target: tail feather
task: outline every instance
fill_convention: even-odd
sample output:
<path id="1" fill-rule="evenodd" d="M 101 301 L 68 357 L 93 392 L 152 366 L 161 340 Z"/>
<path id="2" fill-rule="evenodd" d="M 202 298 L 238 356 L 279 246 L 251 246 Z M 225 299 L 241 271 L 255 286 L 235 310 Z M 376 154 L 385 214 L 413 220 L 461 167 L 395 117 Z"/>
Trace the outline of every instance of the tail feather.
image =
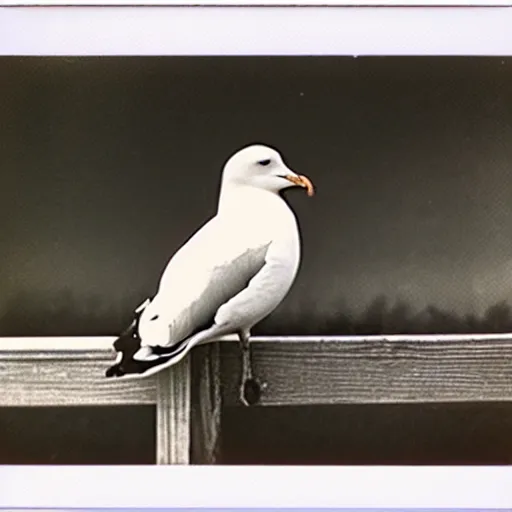
<path id="1" fill-rule="evenodd" d="M 184 352 L 188 351 L 189 342 L 194 335 L 199 333 L 212 325 L 213 319 L 197 327 L 194 331 L 179 342 L 175 343 L 171 346 L 144 346 L 151 351 L 151 356 L 156 356 L 158 357 L 136 358 L 134 357 L 142 346 L 142 340 L 139 331 L 139 325 L 142 313 L 147 307 L 152 302 L 153 298 L 147 300 L 136 309 L 131 325 L 114 341 L 113 346 L 117 353 L 116 363 L 107 369 L 105 374 L 107 378 L 114 377 L 122 377 L 128 374 L 136 374 L 141 375 L 158 366 L 166 367 L 170 365 L 170 361 L 175 359 L 178 360 L 182 358 Z"/>
<path id="2" fill-rule="evenodd" d="M 128 373 L 140 373 L 144 371 L 139 363 L 133 359 L 134 354 L 141 348 L 141 339 L 139 333 L 139 324 L 141 315 L 144 310 L 150 303 L 153 298 L 147 298 L 135 311 L 134 317 L 128 328 L 123 331 L 113 344 L 115 351 L 121 354 L 121 358 L 119 362 L 113 365 L 106 370 L 106 377 L 118 377 Z"/>

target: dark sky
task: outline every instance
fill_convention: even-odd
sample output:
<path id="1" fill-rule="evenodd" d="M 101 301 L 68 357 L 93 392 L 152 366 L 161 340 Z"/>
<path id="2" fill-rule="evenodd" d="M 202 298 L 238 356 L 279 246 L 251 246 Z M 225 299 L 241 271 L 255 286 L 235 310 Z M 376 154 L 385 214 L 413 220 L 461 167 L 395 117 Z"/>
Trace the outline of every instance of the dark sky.
<path id="1" fill-rule="evenodd" d="M 312 200 L 294 190 L 288 196 L 300 220 L 304 243 L 302 269 L 291 293 L 273 318 L 300 316 L 306 310 L 320 316 L 347 309 L 362 311 L 381 293 L 392 301 L 401 298 L 417 311 L 429 305 L 462 313 L 481 313 L 490 305 L 510 298 L 512 286 L 512 58 L 409 57 L 185 58 L 34 58 L 0 57 L 0 291 L 0 333 L 19 333 L 9 323 L 28 300 L 33 304 L 24 315 L 36 315 L 34 303 L 44 312 L 60 301 L 72 301 L 84 317 L 99 322 L 100 315 L 126 315 L 153 291 L 169 257 L 197 227 L 214 214 L 221 168 L 227 157 L 243 145 L 254 142 L 269 143 L 281 151 L 290 167 L 314 180 L 318 193 Z"/>

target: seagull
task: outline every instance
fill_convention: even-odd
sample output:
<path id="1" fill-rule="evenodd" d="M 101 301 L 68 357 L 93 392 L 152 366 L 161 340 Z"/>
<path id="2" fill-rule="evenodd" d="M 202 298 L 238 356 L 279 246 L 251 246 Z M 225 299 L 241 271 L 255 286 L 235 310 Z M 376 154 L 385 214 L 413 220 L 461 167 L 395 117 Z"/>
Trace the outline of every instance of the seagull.
<path id="1" fill-rule="evenodd" d="M 224 165 L 216 215 L 195 232 L 171 258 L 161 277 L 156 294 L 143 302 L 135 311 L 131 325 L 114 341 L 114 349 L 118 352 L 116 363 L 107 370 L 106 376 L 118 378 L 141 378 L 153 375 L 183 359 L 194 346 L 215 341 L 226 335 L 237 335 L 242 349 L 242 381 L 240 389 L 240 399 L 247 406 L 259 400 L 259 385 L 253 377 L 249 339 L 251 329 L 277 307 L 288 293 L 296 277 L 300 263 L 301 241 L 296 217 L 281 192 L 291 187 L 302 187 L 310 197 L 315 194 L 313 184 L 306 176 L 297 174 L 288 167 L 277 150 L 266 145 L 254 144 L 243 148 L 231 156 Z"/>

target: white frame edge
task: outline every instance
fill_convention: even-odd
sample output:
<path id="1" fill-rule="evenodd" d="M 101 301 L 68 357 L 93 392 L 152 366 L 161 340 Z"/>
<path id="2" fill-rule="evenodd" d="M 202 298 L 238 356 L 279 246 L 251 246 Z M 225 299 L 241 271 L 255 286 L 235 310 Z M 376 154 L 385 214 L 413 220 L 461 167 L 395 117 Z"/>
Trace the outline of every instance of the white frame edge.
<path id="1" fill-rule="evenodd" d="M 512 0 L 386 0 L 281 0 L 249 0 L 245 3 L 238 0 L 200 0 L 192 1 L 178 0 L 174 3 L 167 0 L 150 0 L 138 2 L 127 0 L 5 0 L 0 0 L 0 6 L 112 6 L 120 6 L 143 7 L 152 6 L 181 7 L 185 6 L 190 7 L 214 6 L 219 7 L 341 7 L 434 7 L 472 6 L 495 7 L 512 5 Z"/>
<path id="2" fill-rule="evenodd" d="M 387 7 L 377 8 L 314 7 L 85 7 L 12 7 L 0 9 L 0 55 L 31 56 L 135 56 L 337 56 L 436 55 L 467 56 L 512 55 L 512 10 L 507 7 Z"/>
<path id="3" fill-rule="evenodd" d="M 321 466 L 185 466 L 127 466 L 122 468 L 110 466 L 0 466 L 0 508 L 63 508 L 78 507 L 84 509 L 93 508 L 128 507 L 132 510 L 164 507 L 183 508 L 205 507 L 210 510 L 215 509 L 244 507 L 253 510 L 259 507 L 306 508 L 364 508 L 412 510 L 416 508 L 427 509 L 441 508 L 445 510 L 461 508 L 475 511 L 493 509 L 512 510 L 512 466 L 473 467 L 440 466 L 398 466 L 394 467 L 358 466 L 335 467 Z M 27 481 L 30 485 L 27 493 Z"/>

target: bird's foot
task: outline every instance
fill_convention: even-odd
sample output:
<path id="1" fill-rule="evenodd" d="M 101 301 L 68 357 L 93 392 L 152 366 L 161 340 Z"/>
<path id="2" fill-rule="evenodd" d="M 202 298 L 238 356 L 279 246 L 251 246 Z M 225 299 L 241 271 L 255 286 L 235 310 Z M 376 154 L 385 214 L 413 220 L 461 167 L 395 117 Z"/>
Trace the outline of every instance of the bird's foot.
<path id="1" fill-rule="evenodd" d="M 260 401 L 262 392 L 264 386 L 260 385 L 259 381 L 253 378 L 250 378 L 243 381 L 240 390 L 240 399 L 242 403 L 246 406 L 251 406 L 256 404 Z"/>
<path id="2" fill-rule="evenodd" d="M 252 356 L 248 335 L 241 335 L 240 340 L 242 352 L 242 374 L 239 392 L 240 401 L 246 406 L 251 406 L 257 404 L 260 400 L 262 392 L 264 388 L 257 379 L 253 377 Z"/>

